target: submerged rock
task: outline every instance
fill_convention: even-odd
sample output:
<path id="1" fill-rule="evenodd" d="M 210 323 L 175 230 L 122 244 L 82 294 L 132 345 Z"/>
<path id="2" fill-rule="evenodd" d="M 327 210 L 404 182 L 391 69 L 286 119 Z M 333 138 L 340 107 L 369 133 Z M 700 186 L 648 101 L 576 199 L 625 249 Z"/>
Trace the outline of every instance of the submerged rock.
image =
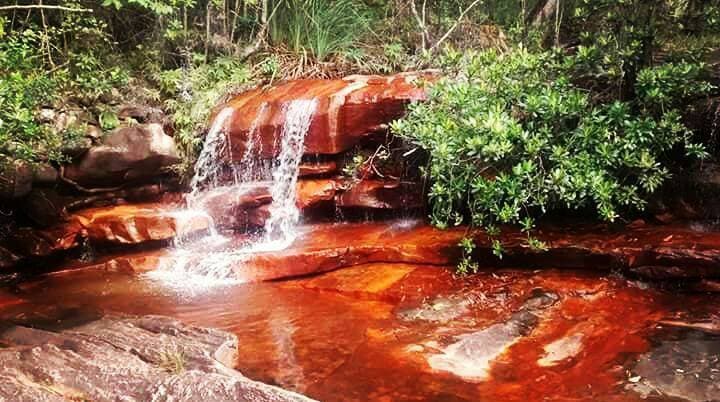
<path id="1" fill-rule="evenodd" d="M 428 356 L 428 364 L 435 370 L 449 372 L 468 381 L 483 381 L 488 377 L 491 364 L 511 346 L 524 336 L 528 335 L 538 324 L 540 320 L 538 314 L 556 302 L 559 297 L 555 293 L 536 292 L 534 296 L 527 300 L 520 310 L 512 315 L 507 321 L 494 324 L 484 329 L 474 332 L 457 336 L 454 342 L 443 349 L 442 353 Z"/>
<path id="2" fill-rule="evenodd" d="M 7 325 L 0 330 L 0 343 L 11 346 L 0 350 L 0 400 L 15 401 L 58 401 L 73 400 L 118 401 L 310 401 L 306 397 L 248 379 L 233 369 L 237 356 L 237 339 L 231 334 L 216 330 L 187 326 L 176 320 L 157 316 L 135 317 L 108 316 L 101 319 L 55 332 L 15 325 Z"/>
<path id="3" fill-rule="evenodd" d="M 627 387 L 639 393 L 644 397 L 655 396 L 671 397 L 695 402 L 716 401 L 720 396 L 720 336 L 713 336 L 703 331 L 689 330 L 673 336 L 669 339 L 661 340 L 652 350 L 640 356 L 635 366 L 632 370 L 633 375 Z"/>
<path id="4" fill-rule="evenodd" d="M 545 355 L 542 358 L 538 360 L 538 365 L 544 367 L 553 366 L 561 362 L 576 356 L 582 348 L 584 335 L 583 333 L 574 333 L 574 334 L 564 337 L 544 346 Z"/>

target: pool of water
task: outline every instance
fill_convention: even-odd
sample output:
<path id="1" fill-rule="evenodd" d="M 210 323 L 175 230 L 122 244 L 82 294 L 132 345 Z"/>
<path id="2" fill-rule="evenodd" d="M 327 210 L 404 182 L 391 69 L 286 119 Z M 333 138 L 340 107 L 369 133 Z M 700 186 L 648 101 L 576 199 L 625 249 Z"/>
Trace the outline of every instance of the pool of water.
<path id="1" fill-rule="evenodd" d="M 368 264 L 312 277 L 266 283 L 206 288 L 176 287 L 142 276 L 87 270 L 51 276 L 0 291 L 0 315 L 2 319 L 42 327 L 68 327 L 106 312 L 168 315 L 196 325 L 219 328 L 236 334 L 240 344 L 237 368 L 251 378 L 284 387 L 323 401 L 386 401 L 641 400 L 678 400 L 643 363 L 641 376 L 636 371 L 639 362 L 648 360 L 665 339 L 697 339 L 698 331 L 666 324 L 670 322 L 716 322 L 720 308 L 720 296 L 709 294 L 686 294 L 657 290 L 640 283 L 595 273 L 548 269 L 537 271 L 507 269 L 483 272 L 468 278 L 455 278 L 450 268 L 397 264 Z M 700 332 L 709 363 L 698 373 L 712 381 L 720 363 L 711 359 L 720 355 L 720 344 L 711 332 Z M 673 359 L 682 371 L 683 358 Z"/>

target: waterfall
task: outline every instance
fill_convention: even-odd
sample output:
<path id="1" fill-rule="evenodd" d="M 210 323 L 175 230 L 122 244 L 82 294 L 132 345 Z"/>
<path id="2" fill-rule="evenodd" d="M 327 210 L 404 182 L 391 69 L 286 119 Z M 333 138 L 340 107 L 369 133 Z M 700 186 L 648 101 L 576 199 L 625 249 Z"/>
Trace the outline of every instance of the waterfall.
<path id="1" fill-rule="evenodd" d="M 272 201 L 269 208 L 270 215 L 265 225 L 265 235 L 250 244 L 217 250 L 217 246 L 230 240 L 218 235 L 213 225 L 210 236 L 194 241 L 180 240 L 172 254 L 162 266 L 148 274 L 152 278 L 160 279 L 175 286 L 199 288 L 221 284 L 232 284 L 242 282 L 235 270 L 251 253 L 282 250 L 290 245 L 297 236 L 296 226 L 300 217 L 300 212 L 296 204 L 299 167 L 304 150 L 304 142 L 317 106 L 317 100 L 293 100 L 285 106 L 285 120 L 278 143 L 280 147 L 279 155 L 269 166 L 271 172 L 260 156 L 262 142 L 257 127 L 267 109 L 267 103 L 261 106 L 249 131 L 244 154 L 239 164 L 232 161 L 230 140 L 224 128 L 235 112 L 232 108 L 225 108 L 218 113 L 209 131 L 195 167 L 195 173 L 190 184 L 191 190 L 187 198 L 188 211 L 204 212 L 202 197 L 212 191 L 245 191 L 249 183 L 272 177 L 271 189 Z"/>
<path id="2" fill-rule="evenodd" d="M 205 193 L 219 187 L 236 187 L 244 183 L 260 180 L 268 176 L 258 156 L 258 149 L 260 142 L 260 136 L 258 130 L 259 123 L 268 107 L 267 103 L 263 103 L 260 108 L 248 132 L 248 137 L 246 143 L 246 148 L 241 161 L 237 163 L 232 159 L 230 139 L 226 132 L 225 128 L 236 110 L 230 107 L 222 109 L 215 118 L 211 127 L 206 136 L 203 147 L 195 165 L 194 172 L 190 185 L 190 192 L 187 198 L 189 208 L 202 207 L 195 205 L 200 197 Z"/>
<path id="3" fill-rule="evenodd" d="M 270 216 L 265 225 L 265 242 L 272 244 L 276 244 L 284 248 L 292 242 L 296 236 L 294 229 L 299 220 L 300 213 L 296 204 L 297 192 L 297 183 L 300 163 L 303 153 L 305 136 L 309 129 L 317 104 L 316 100 L 300 100 L 291 102 L 286 111 L 286 117 L 281 138 L 281 149 L 272 175 L 273 181 L 271 189 L 272 201 L 270 208 Z"/>

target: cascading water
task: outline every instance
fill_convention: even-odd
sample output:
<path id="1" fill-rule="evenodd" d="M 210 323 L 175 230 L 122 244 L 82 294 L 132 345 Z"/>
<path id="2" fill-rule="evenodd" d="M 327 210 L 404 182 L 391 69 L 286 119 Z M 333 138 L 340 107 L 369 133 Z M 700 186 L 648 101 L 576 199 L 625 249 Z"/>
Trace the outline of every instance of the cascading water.
<path id="1" fill-rule="evenodd" d="M 270 215 L 265 225 L 265 235 L 258 240 L 240 247 L 212 252 L 206 251 L 229 239 L 219 236 L 213 227 L 208 237 L 191 242 L 183 240 L 178 243 L 173 256 L 161 267 L 148 274 L 152 277 L 184 287 L 190 284 L 195 288 L 199 287 L 242 282 L 233 270 L 252 253 L 281 250 L 289 246 L 297 236 L 296 226 L 299 220 L 300 212 L 296 205 L 296 191 L 300 164 L 304 149 L 304 142 L 317 106 L 317 100 L 295 100 L 285 106 L 285 120 L 279 141 L 280 149 L 278 157 L 271 163 L 269 172 L 268 167 L 259 156 L 261 143 L 257 129 L 258 122 L 267 109 L 265 103 L 260 109 L 248 134 L 245 153 L 239 165 L 230 161 L 230 142 L 224 127 L 235 111 L 230 108 L 224 109 L 218 114 L 206 138 L 204 146 L 195 167 L 195 174 L 191 182 L 191 191 L 187 197 L 188 211 L 204 210 L 203 196 L 212 191 L 224 191 L 243 192 L 254 182 L 272 177 Z"/>
<path id="2" fill-rule="evenodd" d="M 296 204 L 299 166 L 303 153 L 305 136 L 309 129 L 317 104 L 316 100 L 299 100 L 291 103 L 287 109 L 285 122 L 281 139 L 281 148 L 273 173 L 273 183 L 271 188 L 272 202 L 270 209 L 270 216 L 265 225 L 265 243 L 274 247 L 285 248 L 295 239 L 296 235 L 294 229 L 299 220 L 299 210 Z"/>

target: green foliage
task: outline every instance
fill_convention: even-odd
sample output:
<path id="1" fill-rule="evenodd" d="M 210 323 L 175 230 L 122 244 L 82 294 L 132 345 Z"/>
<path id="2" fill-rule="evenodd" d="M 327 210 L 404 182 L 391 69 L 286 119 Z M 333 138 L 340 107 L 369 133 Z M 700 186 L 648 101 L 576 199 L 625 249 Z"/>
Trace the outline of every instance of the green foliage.
<path id="1" fill-rule="evenodd" d="M 158 75 L 157 79 L 165 94 L 172 97 L 166 101 L 167 110 L 171 111 L 175 127 L 175 138 L 178 142 L 185 155 L 186 163 L 185 169 L 189 168 L 198 152 L 201 144 L 201 138 L 199 134 L 206 125 L 211 112 L 223 96 L 251 80 L 253 74 L 245 65 L 230 58 L 219 58 L 210 63 L 194 65 L 189 68 L 169 70 L 164 71 Z"/>
<path id="2" fill-rule="evenodd" d="M 552 52 L 531 53 L 521 48 L 505 54 L 488 51 L 453 59 L 456 65 L 455 76 L 442 79 L 431 88 L 428 102 L 411 105 L 409 116 L 392 124 L 396 133 L 431 153 L 429 173 L 431 181 L 432 222 L 441 227 L 468 223 L 486 228 L 492 236 L 501 224 L 518 224 L 529 237 L 529 246 L 540 249 L 545 247 L 530 236 L 537 216 L 551 210 L 593 208 L 602 220 L 613 221 L 625 210 L 643 208 L 647 199 L 669 176 L 670 151 L 679 147 L 691 156 L 704 157 L 703 147 L 693 143 L 691 133 L 681 122 L 680 114 L 673 106 L 689 96 L 706 93 L 710 85 L 698 82 L 699 66 L 669 65 L 641 71 L 637 91 L 641 96 L 636 102 L 610 101 L 595 101 L 590 93 L 573 80 L 578 75 L 576 58 Z M 495 243 L 496 254 L 501 254 L 501 245 Z"/>
<path id="3" fill-rule="evenodd" d="M 51 101 L 57 82 L 36 67 L 42 64 L 41 57 L 37 52 L 38 38 L 35 32 L 28 31 L 5 38 L 0 44 L 0 145 L 0 153 L 7 154 L 14 158 L 32 161 L 42 158 L 41 152 L 49 148 L 51 159 L 61 159 L 50 145 L 55 144 L 61 140 L 53 135 L 49 130 L 38 123 L 34 117 L 37 106 Z"/>
<path id="4" fill-rule="evenodd" d="M 678 0 L 576 0 L 568 3 L 569 17 L 565 35 L 578 38 L 580 45 L 577 53 L 583 56 L 586 78 L 594 80 L 596 86 L 605 86 L 615 91 L 612 95 L 627 100 L 633 98 L 636 80 L 640 70 L 654 65 L 659 54 L 665 54 L 669 61 L 696 63 L 702 61 L 709 50 L 718 44 L 712 15 L 720 11 L 720 3 L 713 1 L 702 2 Z M 714 46 L 707 46 L 707 41 L 714 41 Z M 677 72 L 671 72 L 670 76 L 675 76 Z"/>
<path id="5" fill-rule="evenodd" d="M 272 35 L 274 41 L 286 43 L 292 50 L 298 53 L 310 52 L 318 61 L 324 61 L 330 56 L 351 48 L 368 28 L 367 10 L 361 2 L 350 0 L 287 0 L 273 23 Z"/>
<path id="6" fill-rule="evenodd" d="M 58 25 L 41 28 L 31 23 L 20 29 L 5 33 L 0 44 L 0 136 L 1 152 L 13 158 L 29 161 L 65 161 L 62 151 L 64 146 L 76 140 L 80 131 L 77 127 L 70 127 L 61 132 L 39 122 L 36 116 L 41 106 L 47 106 L 68 96 L 79 97 L 86 103 L 96 102 L 98 98 L 110 92 L 113 88 L 126 84 L 128 77 L 123 69 L 110 65 L 109 60 L 111 42 L 105 32 L 106 26 L 94 18 L 81 18 L 71 13 L 62 18 Z"/>

